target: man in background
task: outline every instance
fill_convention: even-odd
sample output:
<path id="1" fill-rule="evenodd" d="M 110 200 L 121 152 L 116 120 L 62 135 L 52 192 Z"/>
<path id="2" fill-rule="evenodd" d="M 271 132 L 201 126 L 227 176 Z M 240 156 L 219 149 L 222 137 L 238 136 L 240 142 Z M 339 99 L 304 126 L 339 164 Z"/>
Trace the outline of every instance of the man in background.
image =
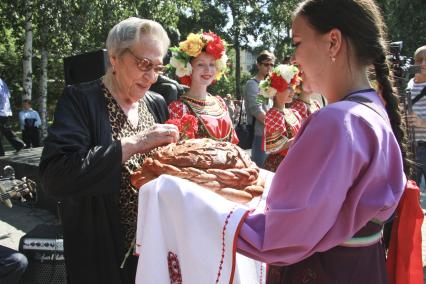
<path id="1" fill-rule="evenodd" d="M 0 78 L 0 135 L 4 135 L 4 136 L 9 142 L 16 151 L 16 153 L 20 151 L 25 145 L 23 141 L 19 139 L 11 129 L 10 122 L 9 124 L 9 119 L 12 115 L 10 103 L 10 92 L 5 82 Z M 5 154 L 3 146 L 0 138 L 0 156 L 4 156 Z"/>
<path id="2" fill-rule="evenodd" d="M 420 72 L 415 74 L 415 75 L 409 82 L 407 88 L 411 94 L 411 98 L 413 103 L 412 108 L 413 113 L 408 116 L 408 120 L 409 126 L 414 128 L 416 147 L 415 160 L 419 167 L 417 168 L 415 180 L 420 186 L 421 179 L 426 173 L 426 88 L 426 45 L 417 48 L 414 54 L 414 65 L 420 66 Z"/>
<path id="3" fill-rule="evenodd" d="M 41 126 L 41 120 L 38 112 L 32 109 L 32 105 L 30 100 L 26 99 L 23 102 L 23 109 L 19 113 L 19 119 L 20 127 L 22 131 L 22 138 L 25 144 L 26 144 L 26 148 L 35 147 L 40 147 L 39 127 Z"/>
<path id="4" fill-rule="evenodd" d="M 258 102 L 257 97 L 259 94 L 259 84 L 271 71 L 275 63 L 275 56 L 271 53 L 263 50 L 257 58 L 257 74 L 252 78 L 248 80 L 245 86 L 244 98 L 247 115 L 247 124 L 254 125 L 254 136 L 252 144 L 251 157 L 254 162 L 260 167 L 262 168 L 267 155 L 263 149 L 262 143 L 263 139 L 264 125 L 265 115 L 267 111 L 271 106 L 271 104 Z"/>

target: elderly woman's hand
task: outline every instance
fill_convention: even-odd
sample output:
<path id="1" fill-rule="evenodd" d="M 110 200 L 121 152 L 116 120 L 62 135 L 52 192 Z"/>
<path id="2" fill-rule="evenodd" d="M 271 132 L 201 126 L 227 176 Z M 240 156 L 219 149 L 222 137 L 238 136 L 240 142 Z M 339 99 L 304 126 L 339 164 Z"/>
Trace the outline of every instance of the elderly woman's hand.
<path id="1" fill-rule="evenodd" d="M 138 153 L 144 153 L 149 151 L 157 147 L 171 143 L 177 142 L 179 139 L 179 133 L 178 129 L 175 125 L 169 124 L 156 124 L 144 132 L 128 137 L 121 139 L 122 149 L 122 161 L 123 163 L 129 159 L 133 154 Z"/>

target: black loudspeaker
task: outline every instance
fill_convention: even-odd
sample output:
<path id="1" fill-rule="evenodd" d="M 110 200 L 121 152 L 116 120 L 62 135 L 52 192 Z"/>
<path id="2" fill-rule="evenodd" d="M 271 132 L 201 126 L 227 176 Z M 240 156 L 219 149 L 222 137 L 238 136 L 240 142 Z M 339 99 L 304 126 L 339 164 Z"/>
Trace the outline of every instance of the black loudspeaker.
<path id="1" fill-rule="evenodd" d="M 91 81 L 99 78 L 105 74 L 106 72 L 109 61 L 107 51 L 105 49 L 81 54 L 64 58 L 64 69 L 65 81 L 66 85 L 70 85 L 78 83 Z"/>
<path id="2" fill-rule="evenodd" d="M 20 239 L 19 250 L 28 258 L 28 266 L 20 283 L 23 284 L 62 284 L 67 283 L 66 278 L 66 269 L 63 248 L 62 225 L 43 225 L 45 224 L 36 226 L 33 230 L 29 232 Z"/>

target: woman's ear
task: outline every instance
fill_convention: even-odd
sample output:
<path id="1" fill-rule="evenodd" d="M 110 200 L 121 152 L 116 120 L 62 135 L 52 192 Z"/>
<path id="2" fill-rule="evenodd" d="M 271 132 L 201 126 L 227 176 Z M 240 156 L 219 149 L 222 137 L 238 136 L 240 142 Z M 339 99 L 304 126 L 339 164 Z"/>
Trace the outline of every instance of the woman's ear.
<path id="1" fill-rule="evenodd" d="M 333 29 L 331 29 L 328 34 L 329 48 L 329 52 L 330 58 L 336 58 L 342 47 L 342 34 L 340 30 L 335 28 Z"/>
<path id="2" fill-rule="evenodd" d="M 111 64 L 111 66 L 115 67 L 114 66 L 116 65 L 117 57 L 114 55 L 109 55 L 109 60 Z"/>

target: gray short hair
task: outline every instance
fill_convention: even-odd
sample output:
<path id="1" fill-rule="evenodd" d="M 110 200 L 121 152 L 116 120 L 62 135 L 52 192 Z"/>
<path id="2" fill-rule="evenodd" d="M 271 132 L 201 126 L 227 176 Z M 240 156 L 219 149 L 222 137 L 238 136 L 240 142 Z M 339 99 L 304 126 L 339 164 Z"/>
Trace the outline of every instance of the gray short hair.
<path id="1" fill-rule="evenodd" d="M 142 36 L 149 35 L 157 39 L 162 46 L 161 50 L 164 58 L 170 45 L 170 40 L 164 28 L 157 22 L 151 20 L 136 18 L 138 17 L 131 17 L 124 20 L 115 25 L 109 32 L 106 42 L 106 46 L 109 56 L 115 56 L 117 59 L 121 57 L 126 50 L 139 42 Z M 111 66 L 109 66 L 103 80 L 108 88 L 116 89 L 117 87 L 114 77 L 112 73 Z"/>
<path id="2" fill-rule="evenodd" d="M 138 17 L 131 17 L 122 21 L 114 26 L 110 31 L 107 38 L 106 45 L 107 50 L 110 55 L 114 55 L 118 57 L 128 48 L 139 42 L 142 35 L 150 35 L 158 39 L 162 46 L 162 54 L 166 56 L 170 41 L 166 31 L 164 29 L 159 23 L 151 20 L 136 18 Z"/>

